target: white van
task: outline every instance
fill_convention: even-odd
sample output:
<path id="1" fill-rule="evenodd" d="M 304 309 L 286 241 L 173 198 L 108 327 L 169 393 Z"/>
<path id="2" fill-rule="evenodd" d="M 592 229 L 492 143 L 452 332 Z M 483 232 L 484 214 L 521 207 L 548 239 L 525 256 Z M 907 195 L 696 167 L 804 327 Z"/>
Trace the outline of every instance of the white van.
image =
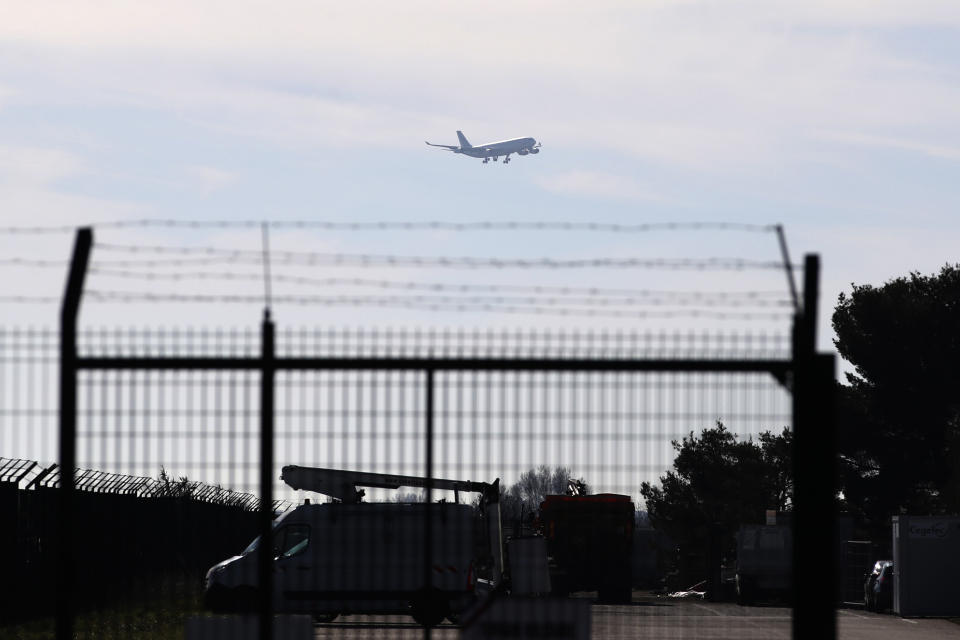
<path id="1" fill-rule="evenodd" d="M 320 620 L 329 620 L 341 614 L 396 613 L 411 614 L 417 622 L 432 627 L 446 617 L 453 620 L 474 600 L 478 579 L 486 584 L 499 580 L 499 504 L 492 511 L 496 519 L 492 526 L 483 509 L 464 504 L 445 503 L 358 503 L 304 504 L 282 515 L 274 524 L 273 575 L 274 607 L 277 612 L 309 614 Z M 220 611 L 254 609 L 257 601 L 259 537 L 240 555 L 227 559 L 208 570 L 205 582 L 205 600 L 209 608 Z M 425 562 L 427 542 L 430 546 L 429 563 Z M 428 521 L 431 535 L 427 541 Z"/>

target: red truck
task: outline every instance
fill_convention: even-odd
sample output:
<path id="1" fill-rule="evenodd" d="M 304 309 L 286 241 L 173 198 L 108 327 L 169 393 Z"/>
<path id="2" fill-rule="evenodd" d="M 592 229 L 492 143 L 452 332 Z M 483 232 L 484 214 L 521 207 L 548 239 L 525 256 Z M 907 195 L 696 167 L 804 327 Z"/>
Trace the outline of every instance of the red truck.
<path id="1" fill-rule="evenodd" d="M 613 494 L 598 494 L 585 496 L 550 495 L 540 505 L 539 524 L 542 534 L 546 537 L 551 570 L 551 581 L 554 593 L 564 595 L 574 591 L 598 591 L 599 599 L 606 602 L 629 602 L 631 598 L 632 580 L 632 554 L 635 507 L 629 496 Z"/>

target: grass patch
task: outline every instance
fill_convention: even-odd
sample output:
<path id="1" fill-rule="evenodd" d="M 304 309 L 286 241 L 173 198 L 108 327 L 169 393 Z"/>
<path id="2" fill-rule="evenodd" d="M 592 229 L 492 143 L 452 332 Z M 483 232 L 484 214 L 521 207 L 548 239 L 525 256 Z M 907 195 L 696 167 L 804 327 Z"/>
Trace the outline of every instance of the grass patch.
<path id="1" fill-rule="evenodd" d="M 186 619 L 201 612 L 199 586 L 194 580 L 170 579 L 157 582 L 148 591 L 130 595 L 122 600 L 99 609 L 79 612 L 74 621 L 74 639 L 82 640 L 183 640 Z M 53 616 L 0 627 L 0 637 L 12 640 L 52 640 L 55 635 L 55 621 Z"/>

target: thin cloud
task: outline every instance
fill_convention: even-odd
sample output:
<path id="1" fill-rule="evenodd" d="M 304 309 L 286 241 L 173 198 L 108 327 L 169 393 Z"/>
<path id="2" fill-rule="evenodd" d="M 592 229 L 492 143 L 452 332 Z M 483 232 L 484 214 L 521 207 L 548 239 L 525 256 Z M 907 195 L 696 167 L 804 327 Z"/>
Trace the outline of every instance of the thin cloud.
<path id="1" fill-rule="evenodd" d="M 721 12 L 713 3 L 619 2 L 557 8 L 554 3 L 532 2 L 506 5 L 453 6 L 421 12 L 389 2 L 342 5 L 303 3 L 283 12 L 256 3 L 239 12 L 233 4 L 212 4 L 201 14 L 192 3 L 165 3 L 162 10 L 133 9 L 127 3 L 73 5 L 52 11 L 44 3 L 18 5 L 13 19 L 0 26 L 0 41 L 31 54 L 18 78 L 18 104 L 68 104 L 153 109 L 159 105 L 213 131 L 253 136 L 284 147 L 302 141 L 315 148 L 406 148 L 429 133 L 483 124 L 485 130 L 528 130 L 551 141 L 627 154 L 660 164 L 711 173 L 763 169 L 794 162 L 812 130 L 863 127 L 866 135 L 884 137 L 894 128 L 956 125 L 960 93 L 942 79 L 953 60 L 916 62 L 905 49 L 888 46 L 891 35 L 904 25 L 944 28 L 959 21 L 952 2 L 841 1 L 770 7 L 756 0 L 725 3 Z M 489 33 L 497 33 L 497 46 L 490 46 Z"/>

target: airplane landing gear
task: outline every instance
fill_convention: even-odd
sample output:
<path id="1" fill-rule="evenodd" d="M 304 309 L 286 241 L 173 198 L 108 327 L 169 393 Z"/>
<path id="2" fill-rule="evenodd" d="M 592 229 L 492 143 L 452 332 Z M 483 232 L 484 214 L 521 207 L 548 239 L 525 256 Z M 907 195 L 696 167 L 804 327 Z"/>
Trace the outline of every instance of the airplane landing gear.
<path id="1" fill-rule="evenodd" d="M 510 160 L 509 156 L 506 156 L 503 161 L 504 164 L 506 164 L 510 162 Z"/>
<path id="2" fill-rule="evenodd" d="M 484 165 L 485 164 L 489 162 L 489 158 L 484 158 L 483 161 Z"/>

